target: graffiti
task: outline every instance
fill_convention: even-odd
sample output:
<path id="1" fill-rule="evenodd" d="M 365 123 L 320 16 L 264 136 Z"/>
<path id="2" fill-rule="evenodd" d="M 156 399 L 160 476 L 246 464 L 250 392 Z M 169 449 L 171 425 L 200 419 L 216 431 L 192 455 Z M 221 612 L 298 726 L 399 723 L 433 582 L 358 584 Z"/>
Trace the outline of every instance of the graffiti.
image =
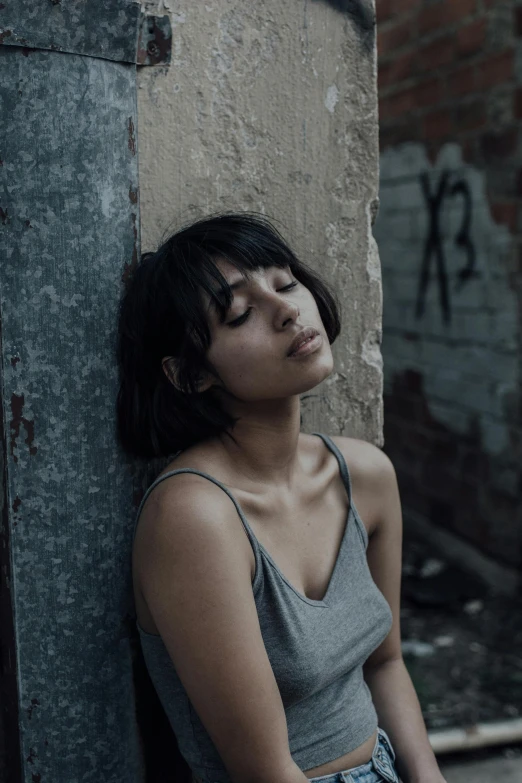
<path id="1" fill-rule="evenodd" d="M 449 172 L 443 169 L 434 193 L 430 191 L 430 182 L 427 172 L 420 173 L 420 181 L 429 217 L 429 225 L 424 247 L 423 263 L 421 267 L 416 305 L 416 319 L 420 318 L 424 315 L 426 294 L 429 283 L 433 256 L 435 258 L 436 276 L 439 289 L 439 302 L 444 322 L 451 323 L 451 306 L 447 267 L 440 225 L 441 211 L 445 197 L 462 196 L 464 209 L 462 222 L 454 241 L 455 245 L 467 255 L 466 264 L 457 273 L 456 291 L 459 291 L 466 282 L 479 275 L 475 267 L 476 253 L 470 234 L 472 207 L 471 193 L 467 182 L 460 180 L 449 186 Z"/>

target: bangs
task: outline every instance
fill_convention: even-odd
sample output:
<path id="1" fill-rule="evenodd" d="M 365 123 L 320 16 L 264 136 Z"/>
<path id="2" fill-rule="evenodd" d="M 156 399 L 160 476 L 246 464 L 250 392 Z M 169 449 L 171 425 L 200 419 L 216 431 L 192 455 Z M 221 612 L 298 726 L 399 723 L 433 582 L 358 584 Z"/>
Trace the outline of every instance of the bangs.
<path id="1" fill-rule="evenodd" d="M 221 322 L 225 320 L 226 315 L 233 301 L 233 290 L 217 266 L 218 260 L 225 260 L 241 272 L 247 280 L 251 278 L 252 272 L 268 267 L 289 268 L 294 274 L 299 263 L 296 257 L 273 226 L 260 216 L 242 214 L 239 220 L 237 215 L 217 216 L 211 223 L 206 219 L 205 231 L 201 232 L 203 225 L 193 224 L 187 231 L 186 244 L 182 242 L 184 230 L 178 236 L 178 243 L 185 244 L 184 253 L 186 263 L 184 267 L 188 282 L 191 287 L 205 293 L 209 299 L 209 305 L 217 312 Z M 194 231 L 200 229 L 198 240 L 195 240 Z"/>

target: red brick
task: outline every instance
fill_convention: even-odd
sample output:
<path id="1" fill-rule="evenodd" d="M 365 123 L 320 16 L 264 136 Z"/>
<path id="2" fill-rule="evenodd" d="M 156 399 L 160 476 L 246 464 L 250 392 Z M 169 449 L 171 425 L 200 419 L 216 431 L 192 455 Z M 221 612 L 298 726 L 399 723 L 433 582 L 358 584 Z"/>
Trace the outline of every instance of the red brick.
<path id="1" fill-rule="evenodd" d="M 443 1 L 423 8 L 419 15 L 419 31 L 420 35 L 441 29 L 465 18 L 475 11 L 477 6 L 477 0 L 441 0 Z"/>
<path id="2" fill-rule="evenodd" d="M 513 96 L 514 106 L 514 115 L 515 119 L 522 119 L 522 88 L 517 88 L 517 89 Z"/>
<path id="3" fill-rule="evenodd" d="M 475 65 L 467 65 L 454 71 L 448 80 L 448 85 L 451 96 L 459 96 L 471 93 L 476 89 L 476 72 Z"/>
<path id="4" fill-rule="evenodd" d="M 480 51 L 484 44 L 486 35 L 486 20 L 483 18 L 469 24 L 457 31 L 457 51 L 460 56 L 469 56 Z"/>
<path id="5" fill-rule="evenodd" d="M 478 72 L 479 88 L 484 89 L 488 89 L 499 84 L 501 84 L 512 79 L 514 75 L 514 53 L 511 48 L 499 54 L 489 57 L 480 63 Z"/>
<path id="6" fill-rule="evenodd" d="M 436 40 L 421 49 L 420 54 L 420 64 L 422 69 L 427 72 L 431 72 L 434 69 L 453 62 L 455 55 L 455 48 L 454 35 L 448 34 L 443 37 Z"/>
<path id="7" fill-rule="evenodd" d="M 510 128 L 500 132 L 489 132 L 482 135 L 480 141 L 480 146 L 482 154 L 487 162 L 493 159 L 505 158 L 510 156 L 515 152 L 518 142 L 518 128 Z"/>
<path id="8" fill-rule="evenodd" d="M 417 8 L 422 4 L 423 0 L 394 0 L 392 3 L 394 13 L 398 15 L 408 12 Z"/>
<path id="9" fill-rule="evenodd" d="M 376 12 L 377 20 L 378 24 L 392 17 L 393 15 L 393 0 L 376 0 Z"/>
<path id="10" fill-rule="evenodd" d="M 408 52 L 391 60 L 388 62 L 379 64 L 379 74 L 378 79 L 380 88 L 385 87 L 390 85 L 394 85 L 408 78 L 415 72 L 416 56 L 416 52 Z"/>
<path id="11" fill-rule="evenodd" d="M 412 34 L 412 25 L 410 19 L 401 23 L 397 23 L 392 26 L 385 29 L 378 30 L 378 36 L 377 47 L 379 55 L 381 56 L 391 52 L 394 52 L 409 42 Z"/>
<path id="12" fill-rule="evenodd" d="M 440 103 L 444 96 L 443 84 L 439 78 L 432 78 L 423 81 L 415 87 L 415 102 L 417 106 L 422 108 L 430 106 L 433 107 Z"/>
<path id="13" fill-rule="evenodd" d="M 518 6 L 514 10 L 514 24 L 515 32 L 517 36 L 522 36 L 522 7 Z"/>
<path id="14" fill-rule="evenodd" d="M 484 99 L 479 98 L 469 102 L 461 103 L 456 107 L 454 120 L 456 130 L 465 132 L 478 129 L 486 124 L 487 120 L 487 116 Z"/>
<path id="15" fill-rule="evenodd" d="M 446 109 L 430 112 L 424 117 L 423 124 L 423 129 L 424 137 L 429 140 L 440 139 L 448 136 L 453 131 L 451 113 Z"/>
<path id="16" fill-rule="evenodd" d="M 522 169 L 519 169 L 517 174 L 516 187 L 516 191 L 518 196 L 522 196 Z"/>
<path id="17" fill-rule="evenodd" d="M 383 127 L 381 124 L 379 135 L 379 145 L 381 151 L 389 147 L 394 147 L 405 142 L 418 140 L 419 136 L 417 125 L 414 118 L 412 119 L 408 118 L 406 122 L 402 121 L 393 125 Z"/>
<path id="18" fill-rule="evenodd" d="M 403 116 L 407 114 L 416 108 L 416 88 L 409 88 L 385 99 L 387 102 L 385 108 L 387 118 L 395 118 Z"/>
<path id="19" fill-rule="evenodd" d="M 494 221 L 508 226 L 512 232 L 515 230 L 517 221 L 517 203 L 505 201 L 503 202 L 495 202 L 490 204 L 491 212 Z"/>

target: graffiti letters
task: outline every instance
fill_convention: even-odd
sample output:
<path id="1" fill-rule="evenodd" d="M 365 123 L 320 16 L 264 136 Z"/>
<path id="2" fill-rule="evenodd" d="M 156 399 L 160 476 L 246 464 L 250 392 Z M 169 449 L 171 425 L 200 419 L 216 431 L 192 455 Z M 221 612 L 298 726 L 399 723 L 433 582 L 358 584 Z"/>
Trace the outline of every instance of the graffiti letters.
<path id="1" fill-rule="evenodd" d="M 454 238 L 455 245 L 466 254 L 466 265 L 457 272 L 456 291 L 460 290 L 465 283 L 473 277 L 479 276 L 475 266 L 476 255 L 470 232 L 472 209 L 472 202 L 470 190 L 466 181 L 459 180 L 449 185 L 449 171 L 443 170 L 433 193 L 430 189 L 429 175 L 425 171 L 419 176 L 429 218 L 429 224 L 425 242 L 423 259 L 420 273 L 416 306 L 416 317 L 420 318 L 424 315 L 426 294 L 430 279 L 432 260 L 434 258 L 439 292 L 439 302 L 444 322 L 448 324 L 451 320 L 451 305 L 447 267 L 440 225 L 441 213 L 444 199 L 448 197 L 462 196 L 464 208 L 462 222 L 458 232 Z"/>

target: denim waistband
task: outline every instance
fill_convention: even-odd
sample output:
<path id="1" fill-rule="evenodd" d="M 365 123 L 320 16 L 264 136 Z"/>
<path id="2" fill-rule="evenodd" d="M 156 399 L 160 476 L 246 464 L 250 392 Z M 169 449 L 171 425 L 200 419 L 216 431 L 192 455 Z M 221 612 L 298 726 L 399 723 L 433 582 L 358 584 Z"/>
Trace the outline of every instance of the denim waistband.
<path id="1" fill-rule="evenodd" d="M 395 752 L 387 733 L 378 726 L 375 744 L 370 761 L 362 765 L 326 775 L 310 778 L 310 783 L 383 783 L 401 783 L 395 767 Z M 203 781 L 193 773 L 192 778 L 192 783 L 212 783 Z"/>
<path id="2" fill-rule="evenodd" d="M 310 778 L 310 783 L 381 783 L 385 781 L 389 783 L 401 783 L 395 767 L 395 752 L 388 736 L 384 729 L 378 727 L 375 744 L 370 761 L 356 767 L 346 769 L 329 775 Z"/>

